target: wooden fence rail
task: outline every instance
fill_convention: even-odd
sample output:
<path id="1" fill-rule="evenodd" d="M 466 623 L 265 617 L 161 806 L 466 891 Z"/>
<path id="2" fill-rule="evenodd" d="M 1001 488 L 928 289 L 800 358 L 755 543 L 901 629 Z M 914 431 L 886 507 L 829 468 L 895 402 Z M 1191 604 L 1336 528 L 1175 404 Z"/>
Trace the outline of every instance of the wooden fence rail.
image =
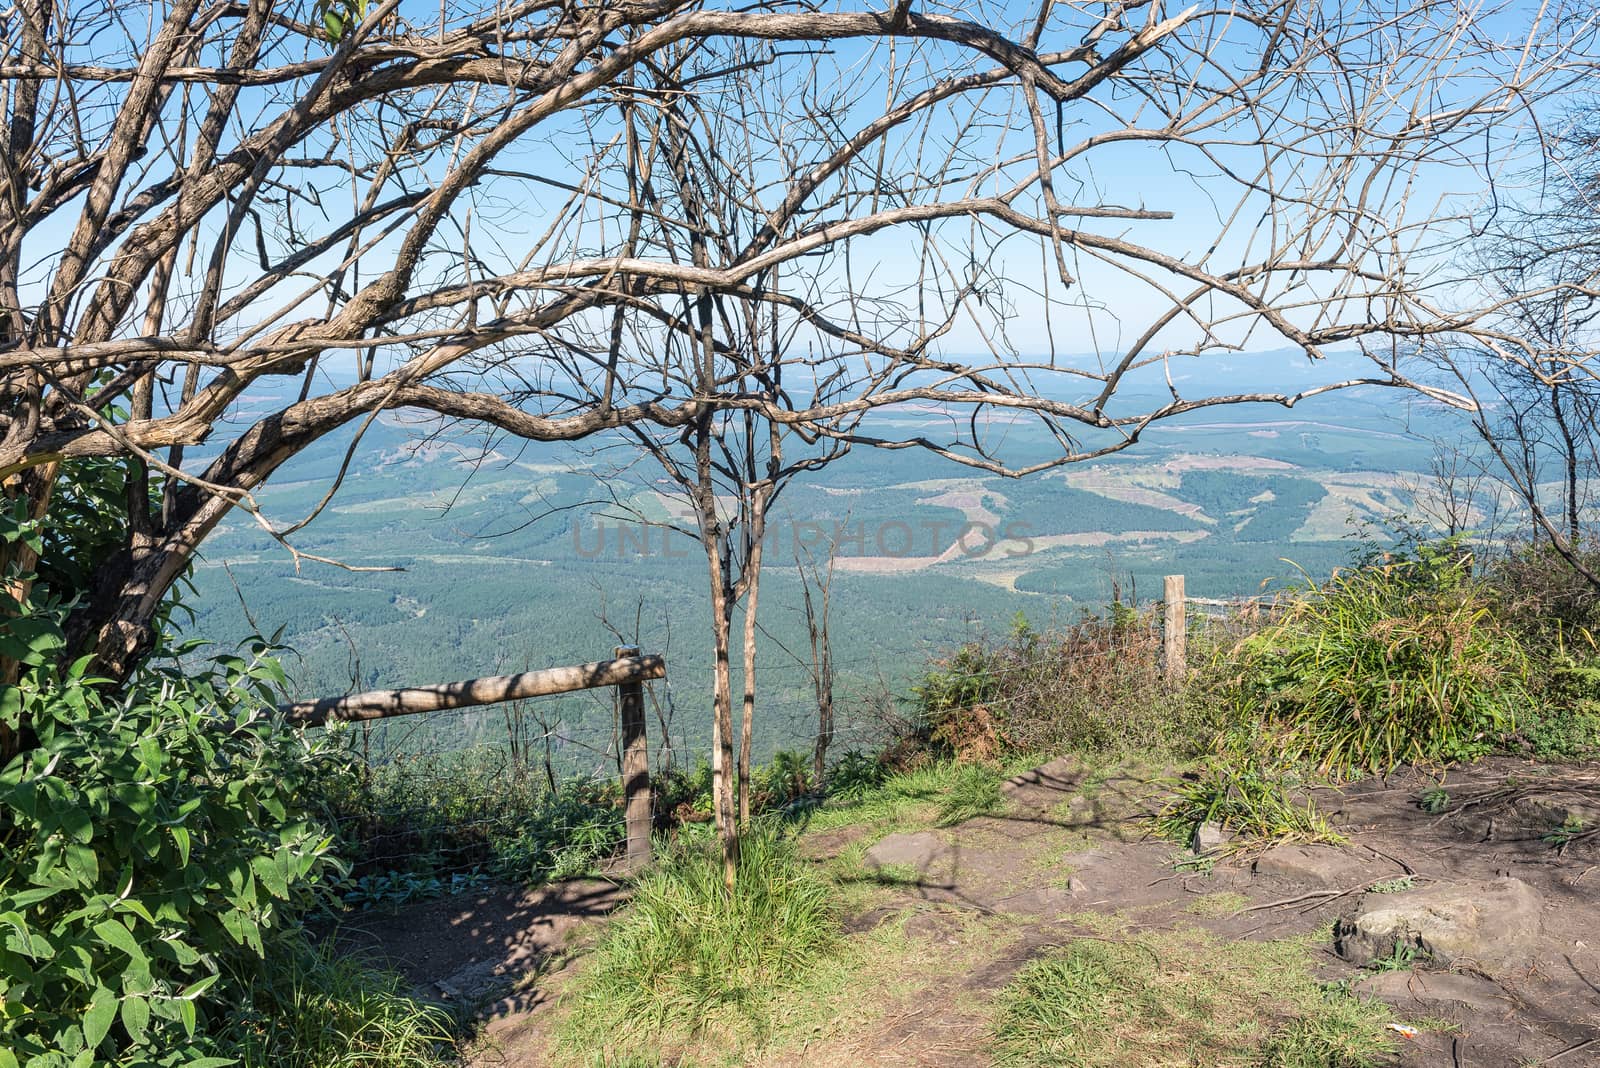
<path id="1" fill-rule="evenodd" d="M 632 870 L 649 862 L 651 850 L 651 795 L 642 683 L 666 677 L 666 661 L 659 654 L 644 654 L 635 647 L 618 648 L 612 660 L 411 688 L 375 691 L 287 704 L 280 708 L 289 722 L 311 727 L 336 722 L 370 721 L 429 712 L 472 707 L 597 688 L 617 687 L 621 725 L 621 774 L 625 803 L 628 867 Z"/>

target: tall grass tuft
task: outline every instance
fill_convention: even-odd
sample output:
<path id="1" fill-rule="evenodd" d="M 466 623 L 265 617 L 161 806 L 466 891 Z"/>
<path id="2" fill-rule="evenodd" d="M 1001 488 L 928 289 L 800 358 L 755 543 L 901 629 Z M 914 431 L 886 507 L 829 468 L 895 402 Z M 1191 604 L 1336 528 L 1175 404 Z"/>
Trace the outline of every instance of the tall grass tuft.
<path id="1" fill-rule="evenodd" d="M 1294 792 L 1298 784 L 1290 773 L 1271 771 L 1254 755 L 1244 755 L 1213 762 L 1195 780 L 1177 782 L 1172 797 L 1155 816 L 1155 832 L 1180 843 L 1189 843 L 1200 824 L 1215 823 L 1248 841 L 1290 840 L 1332 842 L 1343 842 L 1310 798 L 1295 799 Z"/>
<path id="2" fill-rule="evenodd" d="M 326 948 L 303 951 L 245 978 L 248 1009 L 231 1021 L 231 1037 L 243 1068 L 425 1068 L 458 1064 L 453 1040 L 454 1020 L 443 1008 L 409 996 L 398 976 L 366 967 Z"/>
<path id="3" fill-rule="evenodd" d="M 803 983 L 809 971 L 839 939 L 840 928 L 830 883 L 796 854 L 792 843 L 770 827 L 758 826 L 745 836 L 735 886 L 731 894 L 724 886 L 719 853 L 708 840 L 678 845 L 635 883 L 631 905 L 609 925 L 581 979 L 569 996 L 576 1000 L 561 1039 L 568 1051 L 610 1059 L 640 1037 L 666 1035 L 689 1039 L 706 1032 L 763 1033 L 771 1029 L 770 1008 L 775 998 Z"/>
<path id="4" fill-rule="evenodd" d="M 1004 808 L 1005 804 L 1001 789 L 1004 780 L 999 770 L 991 765 L 964 765 L 957 768 L 940 803 L 936 825 L 948 827 L 976 817 L 994 813 Z"/>
<path id="5" fill-rule="evenodd" d="M 1349 569 L 1286 600 L 1277 618 L 1241 646 L 1231 697 L 1243 720 L 1265 719 L 1282 762 L 1309 764 L 1338 775 L 1386 771 L 1403 762 L 1435 763 L 1469 759 L 1487 752 L 1513 728 L 1517 715 L 1528 707 L 1528 659 L 1518 639 L 1493 616 L 1486 591 L 1470 576 L 1470 563 L 1460 553 L 1424 546 L 1416 556 Z"/>

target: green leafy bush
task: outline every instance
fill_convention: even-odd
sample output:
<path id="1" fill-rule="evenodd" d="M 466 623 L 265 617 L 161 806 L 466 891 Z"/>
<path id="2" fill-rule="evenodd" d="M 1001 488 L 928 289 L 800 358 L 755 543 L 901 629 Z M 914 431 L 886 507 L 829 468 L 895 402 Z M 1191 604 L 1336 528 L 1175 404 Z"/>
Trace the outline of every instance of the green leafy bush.
<path id="1" fill-rule="evenodd" d="M 967 760 L 992 760 L 1007 746 L 1003 708 L 997 706 L 1008 659 L 1005 648 L 992 649 L 980 643 L 972 643 L 933 663 L 912 690 L 928 741 L 937 752 Z"/>
<path id="2" fill-rule="evenodd" d="M 1554 761 L 1582 759 L 1600 751 L 1600 664 L 1578 661 L 1568 653 L 1558 652 L 1549 656 L 1537 672 L 1534 688 L 1536 708 L 1522 718 L 1518 733 L 1531 755 L 1537 759 Z"/>
<path id="3" fill-rule="evenodd" d="M 197 672 L 169 663 L 144 668 L 126 687 L 112 688 L 85 677 L 83 661 L 59 672 L 38 655 L 24 684 L 7 689 L 3 714 L 9 727 L 28 726 L 38 741 L 0 772 L 0 1000 L 0 1065 L 60 1066 L 201 1064 L 219 1049 L 209 1037 L 211 1019 L 230 998 L 230 978 L 256 968 L 338 870 L 328 853 L 330 839 L 307 802 L 311 781 L 325 772 L 326 753 L 278 724 L 271 712 L 271 687 L 282 679 L 275 661 L 256 655 L 219 657 Z"/>
<path id="4" fill-rule="evenodd" d="M 162 1066 L 443 1064 L 450 1049 L 444 1015 L 399 993 L 394 980 L 315 951 L 299 917 L 324 903 L 342 868 L 334 859 L 317 798 L 337 794 L 348 765 L 332 747 L 285 728 L 273 708 L 283 677 L 265 642 L 196 666 L 185 664 L 205 643 L 174 644 L 166 631 L 188 585 L 182 579 L 156 615 L 157 649 L 126 681 L 91 678 L 88 658 L 69 663 L 62 623 L 97 563 L 126 544 L 127 470 L 120 460 L 84 460 L 63 464 L 47 520 L 30 519 L 21 501 L 0 510 L 0 558 L 10 561 L 0 583 L 0 661 L 16 683 L 0 686 L 0 1006 L 0 1068 L 154 1068 Z M 160 501 L 161 479 L 150 479 L 152 502 Z M 16 562 L 37 558 L 31 573 Z"/>
<path id="5" fill-rule="evenodd" d="M 1435 762 L 1469 759 L 1491 750 L 1529 709 L 1529 660 L 1520 642 L 1493 614 L 1486 589 L 1470 577 L 1470 561 L 1448 544 L 1422 547 L 1415 556 L 1368 564 L 1337 573 L 1324 584 L 1308 586 L 1285 601 L 1277 618 L 1241 645 L 1229 695 L 1241 721 L 1266 720 L 1283 762 L 1306 762 L 1339 774 L 1386 770 L 1406 761 Z"/>
<path id="6" fill-rule="evenodd" d="M 847 800 L 858 800 L 881 787 L 888 777 L 888 769 L 883 762 L 858 750 L 851 750 L 844 753 L 829 770 L 826 781 L 826 786 L 829 796 Z"/>

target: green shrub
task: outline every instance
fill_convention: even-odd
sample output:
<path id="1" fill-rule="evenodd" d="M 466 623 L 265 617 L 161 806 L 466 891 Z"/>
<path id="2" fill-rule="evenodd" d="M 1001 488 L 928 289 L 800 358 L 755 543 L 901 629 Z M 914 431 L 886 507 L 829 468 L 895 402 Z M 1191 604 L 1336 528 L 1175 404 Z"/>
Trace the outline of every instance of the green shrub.
<path id="1" fill-rule="evenodd" d="M 1074 623 L 1040 632 L 1019 623 L 1004 640 L 974 642 L 933 663 L 913 690 L 927 737 L 938 754 L 972 762 L 993 761 L 1014 753 L 1074 753 L 1111 756 L 1158 752 L 1188 757 L 1200 749 L 1223 727 L 1222 706 L 1211 694 L 1209 661 L 1221 648 L 1199 624 L 1191 637 L 1191 661 L 1203 665 L 1190 680 L 1174 685 L 1163 671 L 1161 634 L 1153 614 L 1115 603 L 1106 616 L 1086 614 Z"/>
<path id="2" fill-rule="evenodd" d="M 711 1028 L 765 1032 L 772 999 L 798 986 L 840 935 L 832 885 L 796 854 L 792 844 L 768 827 L 757 827 L 744 838 L 734 891 L 725 889 L 719 849 L 711 841 L 681 842 L 636 881 L 630 906 L 610 923 L 572 996 L 576 1002 L 562 1039 L 569 1049 L 615 1055 L 637 1039 L 666 1032 L 691 1037 Z"/>
<path id="3" fill-rule="evenodd" d="M 858 750 L 849 750 L 828 771 L 825 785 L 829 796 L 847 800 L 858 800 L 882 786 L 888 777 L 888 770 L 883 762 Z"/>
<path id="4" fill-rule="evenodd" d="M 993 760 L 1008 745 L 1003 708 L 996 705 L 1001 696 L 1002 679 L 1008 669 L 1009 649 L 992 649 L 980 643 L 971 643 L 942 659 L 935 660 L 912 690 L 927 738 L 936 752 L 966 760 Z"/>
<path id="5" fill-rule="evenodd" d="M 1554 761 L 1583 759 L 1600 750 L 1600 666 L 1592 662 L 1580 662 L 1568 653 L 1558 651 L 1549 655 L 1540 666 L 1534 687 L 1536 707 L 1522 718 L 1518 733 L 1528 752 L 1536 759 Z"/>
<path id="6" fill-rule="evenodd" d="M 1548 542 L 1541 540 L 1513 543 L 1489 561 L 1484 574 L 1498 615 L 1532 646 L 1560 648 L 1584 643 L 1585 637 L 1600 630 L 1600 591 Z M 1588 570 L 1600 573 L 1600 550 L 1580 543 L 1575 550 L 1578 559 Z"/>
<path id="7" fill-rule="evenodd" d="M 311 805 L 311 783 L 326 770 L 327 752 L 286 731 L 271 712 L 271 687 L 282 679 L 276 662 L 259 657 L 220 657 L 196 672 L 168 663 L 147 667 L 120 689 L 84 677 L 82 662 L 60 673 L 37 657 L 22 685 L 5 690 L 4 719 L 14 728 L 26 722 L 38 742 L 0 770 L 0 1037 L 0 1065 L 55 1066 L 200 1064 L 221 1049 L 210 1036 L 238 994 L 230 977 L 251 973 L 286 938 L 297 934 L 297 918 L 338 870 L 328 853 L 330 840 Z"/>
<path id="8" fill-rule="evenodd" d="M 443 1063 L 429 1053 L 447 1043 L 438 1013 L 396 993 L 395 980 L 314 954 L 299 916 L 325 903 L 339 874 L 318 798 L 339 794 L 349 767 L 335 748 L 286 728 L 272 707 L 284 677 L 264 642 L 251 643 L 247 656 L 220 656 L 194 667 L 183 665 L 204 643 L 172 644 L 165 627 L 182 600 L 170 595 L 157 612 L 158 647 L 124 683 L 90 678 L 87 658 L 66 664 L 63 620 L 95 562 L 127 543 L 122 518 L 129 484 L 121 462 L 89 460 L 64 464 L 47 523 L 28 518 L 20 500 L 0 512 L 0 543 L 38 553 L 36 575 L 9 569 L 0 583 L 0 656 L 18 669 L 16 684 L 0 686 L 0 736 L 13 743 L 0 770 L 0 1068 L 145 1068 L 247 1064 L 300 1065 Z M 160 500 L 160 479 L 151 478 L 152 504 Z"/>
<path id="9" fill-rule="evenodd" d="M 341 779 L 330 803 L 340 834 L 339 852 L 353 862 L 359 882 L 373 883 L 397 876 L 414 883 L 435 879 L 442 891 L 456 875 L 491 872 L 514 881 L 535 883 L 583 874 L 615 851 L 625 836 L 619 786 L 614 780 L 570 779 L 550 789 L 543 777 L 508 759 L 503 751 L 482 747 L 450 753 L 413 755 Z"/>
<path id="10" fill-rule="evenodd" d="M 1284 762 L 1304 761 L 1340 774 L 1387 770 L 1401 763 L 1454 761 L 1482 755 L 1500 741 L 1529 708 L 1528 658 L 1517 638 L 1494 617 L 1484 587 L 1470 578 L 1468 561 L 1447 547 L 1425 547 L 1415 557 L 1356 567 L 1296 593 L 1281 607 L 1279 616 L 1241 646 L 1230 695 L 1241 720 L 1265 719 Z"/>

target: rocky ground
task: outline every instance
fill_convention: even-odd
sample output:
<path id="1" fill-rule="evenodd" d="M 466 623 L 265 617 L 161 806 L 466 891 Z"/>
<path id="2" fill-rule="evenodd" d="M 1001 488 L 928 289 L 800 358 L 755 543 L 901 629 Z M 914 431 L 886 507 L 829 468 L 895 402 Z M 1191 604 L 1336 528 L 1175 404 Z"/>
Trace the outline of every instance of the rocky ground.
<path id="1" fill-rule="evenodd" d="M 1343 846 L 1288 844 L 1197 856 L 1147 834 L 1153 789 L 1150 774 L 1096 770 L 1064 758 L 1009 781 L 1006 810 L 944 829 L 849 826 L 803 835 L 807 855 L 836 867 L 843 856 L 879 888 L 847 924 L 852 939 L 873 939 L 893 921 L 905 956 L 892 981 L 877 977 L 836 1020 L 819 1020 L 808 1038 L 762 1053 L 762 1064 L 975 1065 L 987 1062 L 989 1001 L 1028 960 L 1050 947 L 1097 933 L 1201 930 L 1221 939 L 1266 941 L 1317 933 L 1319 976 L 1385 1000 L 1419 1032 L 1398 1042 L 1397 1065 L 1468 1066 L 1600 1064 L 1600 765 L 1552 767 L 1495 758 L 1437 779 L 1414 771 L 1317 792 L 1318 803 L 1349 842 Z M 590 880 L 526 892 L 496 891 L 359 918 L 343 941 L 396 967 L 430 995 L 469 1005 L 484 1020 L 476 1064 L 542 1065 L 553 993 L 583 960 L 582 945 L 620 895 L 611 883 Z"/>

